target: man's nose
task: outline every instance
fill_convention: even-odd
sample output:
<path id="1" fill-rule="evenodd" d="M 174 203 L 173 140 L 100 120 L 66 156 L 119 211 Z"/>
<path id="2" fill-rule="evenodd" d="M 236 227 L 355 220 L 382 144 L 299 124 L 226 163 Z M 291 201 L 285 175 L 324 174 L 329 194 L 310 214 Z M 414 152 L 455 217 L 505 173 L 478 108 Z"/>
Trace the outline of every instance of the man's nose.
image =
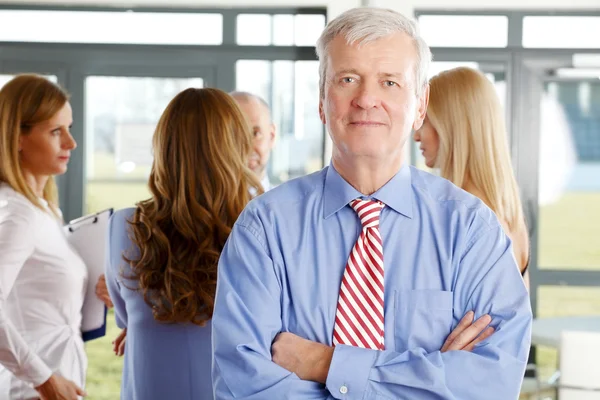
<path id="1" fill-rule="evenodd" d="M 358 107 L 367 110 L 376 107 L 380 106 L 380 95 L 379 93 L 380 89 L 376 83 L 372 82 L 364 81 L 361 85 L 356 96 L 353 101 L 355 107 Z"/>

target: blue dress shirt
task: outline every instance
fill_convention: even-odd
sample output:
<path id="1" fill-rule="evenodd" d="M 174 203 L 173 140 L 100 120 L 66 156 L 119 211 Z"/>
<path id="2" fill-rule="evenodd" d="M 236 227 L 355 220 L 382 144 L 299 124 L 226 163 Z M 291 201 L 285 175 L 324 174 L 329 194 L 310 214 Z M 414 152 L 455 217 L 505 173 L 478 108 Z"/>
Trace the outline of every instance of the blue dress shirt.
<path id="1" fill-rule="evenodd" d="M 213 400 L 211 377 L 211 327 L 210 322 L 204 327 L 191 324 L 170 324 L 157 322 L 153 317 L 151 308 L 145 302 L 141 292 L 135 290 L 138 286 L 137 282 L 123 278 L 131 275 L 131 269 L 122 257 L 124 251 L 128 258 L 138 257 L 139 250 L 135 249 L 129 237 L 130 229 L 127 221 L 132 219 L 134 212 L 133 207 L 115 213 L 109 221 L 108 234 L 108 249 L 106 269 L 106 280 L 112 302 L 113 301 L 117 325 L 121 328 L 127 328 L 127 332 L 121 390 L 121 400 Z"/>
<path id="2" fill-rule="evenodd" d="M 512 246 L 493 212 L 478 199 L 445 180 L 406 165 L 384 186 L 371 196 L 363 196 L 350 185 L 330 166 L 317 173 L 288 182 L 251 201 L 237 221 L 220 258 L 218 283 L 213 323 L 213 383 L 216 399 L 349 399 L 413 399 L 502 400 L 517 399 L 529 352 L 532 314 L 528 295 L 512 252 Z M 348 203 L 357 197 L 378 199 L 385 203 L 380 219 L 385 271 L 384 309 L 385 351 L 380 351 L 341 345 L 335 347 L 326 385 L 304 380 L 272 362 L 271 345 L 278 332 L 290 332 L 315 342 L 331 345 L 340 285 L 347 259 L 361 229 L 359 218 Z M 439 352 L 445 340 L 468 310 L 475 310 L 476 317 L 490 313 L 496 332 L 472 351 Z"/>

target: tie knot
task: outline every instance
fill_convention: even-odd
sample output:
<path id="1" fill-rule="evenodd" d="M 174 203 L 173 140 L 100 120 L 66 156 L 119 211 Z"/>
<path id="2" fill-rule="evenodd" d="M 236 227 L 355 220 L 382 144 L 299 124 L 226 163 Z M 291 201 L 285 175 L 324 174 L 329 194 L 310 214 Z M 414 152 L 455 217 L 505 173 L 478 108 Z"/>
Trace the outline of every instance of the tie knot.
<path id="1" fill-rule="evenodd" d="M 372 200 L 367 200 L 355 199 L 349 203 L 359 216 L 363 228 L 373 228 L 379 226 L 380 213 L 384 206 L 380 201 Z"/>

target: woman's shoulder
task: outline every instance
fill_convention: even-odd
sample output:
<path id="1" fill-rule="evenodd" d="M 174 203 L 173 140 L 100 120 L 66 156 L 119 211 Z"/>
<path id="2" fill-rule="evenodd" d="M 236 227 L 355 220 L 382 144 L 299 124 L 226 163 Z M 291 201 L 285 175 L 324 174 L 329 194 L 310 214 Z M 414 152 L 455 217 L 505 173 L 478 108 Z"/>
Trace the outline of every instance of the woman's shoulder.
<path id="1" fill-rule="evenodd" d="M 119 254 L 126 248 L 131 248 L 131 242 L 129 232 L 129 221 L 131 221 L 135 212 L 135 208 L 125 208 L 114 212 L 109 221 L 107 232 L 108 238 L 107 238 L 109 246 L 108 247 L 111 254 Z"/>
<path id="2" fill-rule="evenodd" d="M 133 218 L 136 210 L 133 206 L 128 208 L 121 209 L 114 212 L 110 219 L 110 224 L 115 228 L 122 228 L 128 226 L 129 223 Z"/>
<path id="3" fill-rule="evenodd" d="M 36 215 L 37 207 L 33 204 L 24 196 L 5 183 L 0 182 L 0 220 L 12 219 L 15 220 L 23 220 L 29 222 L 33 221 Z"/>

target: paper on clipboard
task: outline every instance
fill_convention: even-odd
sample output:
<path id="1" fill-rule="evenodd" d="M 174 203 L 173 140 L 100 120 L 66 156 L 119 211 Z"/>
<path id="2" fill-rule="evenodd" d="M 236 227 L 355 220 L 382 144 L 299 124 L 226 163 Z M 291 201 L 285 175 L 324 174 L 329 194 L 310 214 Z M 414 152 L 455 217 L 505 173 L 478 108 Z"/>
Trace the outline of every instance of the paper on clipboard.
<path id="1" fill-rule="evenodd" d="M 104 272 L 106 252 L 106 232 L 109 220 L 113 212 L 112 208 L 74 220 L 63 227 L 68 241 L 78 253 L 83 260 L 88 270 L 88 282 L 82 312 L 82 340 L 87 341 L 102 337 L 106 334 L 106 317 L 107 309 L 104 303 L 95 295 L 95 287 L 99 278 Z"/>

